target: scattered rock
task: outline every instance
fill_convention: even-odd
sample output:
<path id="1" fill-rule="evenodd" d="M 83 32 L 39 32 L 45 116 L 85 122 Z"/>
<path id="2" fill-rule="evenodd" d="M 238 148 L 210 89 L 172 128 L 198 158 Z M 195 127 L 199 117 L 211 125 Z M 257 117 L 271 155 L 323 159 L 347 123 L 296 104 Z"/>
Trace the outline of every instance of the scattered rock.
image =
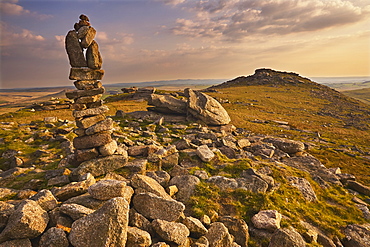
<path id="1" fill-rule="evenodd" d="M 113 141 L 100 147 L 99 148 L 99 153 L 103 156 L 108 156 L 112 155 L 116 152 L 117 148 L 118 148 L 117 143 L 114 139 Z"/>
<path id="2" fill-rule="evenodd" d="M 223 223 L 226 227 L 228 229 L 229 233 L 233 235 L 236 243 L 240 245 L 242 247 L 247 247 L 249 238 L 248 226 L 244 220 L 235 218 L 230 216 L 223 216 L 225 217 L 220 217 L 219 221 Z"/>
<path id="3" fill-rule="evenodd" d="M 127 239 L 126 246 L 135 247 L 148 247 L 152 244 L 151 235 L 147 232 L 135 227 L 128 227 L 127 232 Z"/>
<path id="4" fill-rule="evenodd" d="M 364 185 L 356 181 L 348 180 L 348 182 L 347 183 L 349 188 L 354 190 L 360 193 L 365 195 L 370 196 L 370 187 Z"/>
<path id="5" fill-rule="evenodd" d="M 264 142 L 271 143 L 277 148 L 289 154 L 294 154 L 299 152 L 303 152 L 305 149 L 305 145 L 301 142 L 287 139 L 279 138 L 267 138 L 263 139 Z"/>
<path id="6" fill-rule="evenodd" d="M 209 243 L 209 246 L 216 247 L 232 247 L 233 241 L 233 237 L 229 234 L 228 230 L 223 223 L 219 222 L 216 222 L 211 224 L 210 228 L 208 229 L 208 233 L 204 236 L 208 239 Z"/>
<path id="7" fill-rule="evenodd" d="M 64 201 L 70 198 L 86 193 L 88 189 L 88 187 L 95 183 L 95 181 L 94 177 L 89 177 L 89 178 L 83 181 L 77 182 L 73 182 L 69 184 L 62 187 L 54 187 L 51 192 L 52 192 L 55 197 L 62 201 Z"/>
<path id="8" fill-rule="evenodd" d="M 61 212 L 71 217 L 73 220 L 77 220 L 90 214 L 94 212 L 94 210 L 90 209 L 78 204 L 62 204 L 60 207 L 60 212 Z"/>
<path id="9" fill-rule="evenodd" d="M 203 146 L 199 146 L 196 151 L 197 154 L 202 161 L 207 162 L 211 161 L 215 156 L 215 154 L 211 151 L 207 145 L 201 145 Z"/>
<path id="10" fill-rule="evenodd" d="M 138 213 L 135 209 L 131 208 L 129 212 L 129 226 L 138 228 L 147 232 L 152 233 L 152 229 L 151 222 L 142 215 Z"/>
<path id="11" fill-rule="evenodd" d="M 307 245 L 306 244 L 302 237 L 296 230 L 292 228 L 288 229 L 289 228 L 283 228 L 285 229 L 280 229 L 276 230 L 272 236 L 271 240 L 269 244 L 269 247 L 304 247 Z"/>
<path id="12" fill-rule="evenodd" d="M 157 181 L 161 186 L 166 187 L 167 187 L 168 184 L 171 178 L 171 177 L 166 171 L 158 170 L 156 171 L 152 171 L 146 172 L 146 176 L 150 177 Z"/>
<path id="13" fill-rule="evenodd" d="M 4 242 L 0 244 L 0 247 L 32 247 L 31 241 L 28 239 L 14 239 L 16 240 L 12 240 Z"/>
<path id="14" fill-rule="evenodd" d="M 147 176 L 143 175 L 136 174 L 132 177 L 131 181 L 131 185 L 136 189 L 141 189 L 147 192 L 149 192 L 165 199 L 171 200 L 172 198 L 168 195 L 163 187 L 155 180 Z"/>
<path id="15" fill-rule="evenodd" d="M 186 217 L 180 222 L 183 224 L 189 229 L 190 233 L 191 236 L 195 238 L 199 238 L 204 235 L 208 232 L 207 228 L 201 223 L 201 221 L 193 217 Z"/>
<path id="16" fill-rule="evenodd" d="M 41 238 L 39 244 L 40 247 L 68 247 L 69 245 L 69 243 L 66 234 L 62 229 L 54 227 L 50 228 L 41 236 Z"/>
<path id="17" fill-rule="evenodd" d="M 178 219 L 185 209 L 185 205 L 172 199 L 167 199 L 148 192 L 149 193 L 141 193 L 133 197 L 133 204 L 135 209 L 141 214 L 145 217 L 149 219 L 160 219 L 168 221 L 175 221 Z"/>
<path id="18" fill-rule="evenodd" d="M 212 183 L 219 187 L 222 190 L 226 190 L 230 189 L 234 190 L 234 189 L 238 188 L 238 183 L 235 179 L 231 178 L 227 178 L 222 176 L 211 176 L 207 181 L 207 182 Z"/>
<path id="19" fill-rule="evenodd" d="M 40 191 L 35 195 L 30 198 L 30 199 L 35 201 L 40 205 L 43 210 L 48 211 L 52 210 L 57 206 L 58 202 L 57 200 L 51 192 L 51 191 L 44 189 Z"/>
<path id="20" fill-rule="evenodd" d="M 41 235 L 44 231 L 48 223 L 49 219 L 47 212 L 40 207 L 35 201 L 31 200 L 24 200 L 11 215 L 5 228 L 0 235 L 0 243 L 10 239 L 18 239 L 27 238 L 31 239 Z"/>
<path id="21" fill-rule="evenodd" d="M 117 197 L 108 201 L 98 210 L 76 221 L 72 224 L 72 228 L 68 238 L 71 244 L 76 247 L 90 247 L 113 246 L 125 246 L 127 238 L 129 204 L 124 198 Z"/>
<path id="22" fill-rule="evenodd" d="M 135 159 L 135 160 L 128 162 L 124 167 L 129 170 L 131 174 L 145 174 L 147 166 L 148 160 L 146 159 Z"/>
<path id="23" fill-rule="evenodd" d="M 243 176 L 243 178 L 238 178 L 236 179 L 239 188 L 244 189 L 253 193 L 266 193 L 267 190 L 269 186 L 264 180 L 257 176 L 253 175 L 245 175 L 247 176 Z"/>
<path id="24" fill-rule="evenodd" d="M 187 238 L 190 234 L 190 232 L 186 226 L 180 223 L 173 222 L 169 222 L 164 220 L 158 219 L 154 220 L 153 219 L 152 225 L 153 229 L 157 232 L 160 237 L 166 241 L 169 241 L 177 244 L 178 245 L 182 245 L 187 239 Z"/>
<path id="25" fill-rule="evenodd" d="M 176 185 L 179 191 L 177 192 L 176 197 L 177 200 L 184 203 L 188 202 L 191 196 L 193 195 L 197 185 L 201 182 L 200 181 L 196 176 L 190 175 L 184 175 L 182 176 L 176 176 L 174 177 L 170 180 L 169 185 Z"/>
<path id="26" fill-rule="evenodd" d="M 272 232 L 280 228 L 280 224 L 282 216 L 280 213 L 275 210 L 265 210 L 261 211 L 252 217 L 251 220 L 254 226 L 259 229 L 263 229 Z"/>
<path id="27" fill-rule="evenodd" d="M 15 206 L 12 204 L 6 202 L 0 201 L 0 228 L 4 228 L 6 225 L 10 216 L 15 210 Z"/>
<path id="28" fill-rule="evenodd" d="M 348 225 L 344 230 L 345 237 L 342 242 L 345 247 L 365 247 L 370 246 L 370 225 L 368 224 L 362 225 L 354 224 L 352 225 Z"/>
<path id="29" fill-rule="evenodd" d="M 0 200 L 4 200 L 9 199 L 15 196 L 18 192 L 18 190 L 6 188 L 0 188 Z"/>
<path id="30" fill-rule="evenodd" d="M 129 203 L 132 195 L 134 191 L 130 186 L 126 186 L 126 182 L 117 180 L 112 180 L 108 179 L 110 180 L 102 180 L 90 186 L 88 189 L 89 194 L 94 198 L 100 200 L 107 200 L 111 199 L 115 197 L 121 197 L 125 198 Z"/>
<path id="31" fill-rule="evenodd" d="M 302 194 L 305 199 L 310 202 L 314 202 L 317 201 L 317 198 L 315 193 L 311 185 L 305 178 L 293 177 L 287 177 L 287 178 L 291 185 L 297 188 Z"/>

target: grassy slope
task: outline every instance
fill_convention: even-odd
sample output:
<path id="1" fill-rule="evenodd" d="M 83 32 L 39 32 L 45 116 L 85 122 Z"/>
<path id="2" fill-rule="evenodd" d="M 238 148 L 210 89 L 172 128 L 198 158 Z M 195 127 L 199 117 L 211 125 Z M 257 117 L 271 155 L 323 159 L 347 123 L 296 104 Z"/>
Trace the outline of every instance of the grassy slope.
<path id="1" fill-rule="evenodd" d="M 229 113 L 235 126 L 245 128 L 255 133 L 259 133 L 285 137 L 292 139 L 303 141 L 311 146 L 309 152 L 316 156 L 328 167 L 341 167 L 343 172 L 354 174 L 360 181 L 368 185 L 370 184 L 370 161 L 360 157 L 361 153 L 353 151 L 358 156 L 354 157 L 336 150 L 345 148 L 349 149 L 354 148 L 369 152 L 370 133 L 368 123 L 363 113 L 369 108 L 365 105 L 346 99 L 345 104 L 332 104 L 336 101 L 329 95 L 313 93 L 311 87 L 288 85 L 271 86 L 260 85 L 258 86 L 247 86 L 219 89 L 219 93 L 210 93 L 214 98 L 231 101 L 223 104 Z M 348 224 L 364 222 L 360 213 L 351 201 L 352 197 L 343 188 L 335 187 L 323 190 L 305 173 L 286 166 L 279 168 L 272 163 L 264 162 L 254 162 L 242 160 L 238 164 L 233 160 L 224 159 L 220 162 L 231 164 L 220 170 L 218 163 L 205 165 L 210 175 L 227 174 L 231 177 L 236 176 L 241 170 L 251 167 L 257 169 L 268 165 L 272 169 L 274 180 L 282 185 L 273 193 L 252 195 L 244 191 L 231 191 L 221 192 L 217 188 L 205 183 L 198 187 L 197 195 L 193 199 L 194 211 L 197 216 L 206 213 L 210 216 L 212 211 L 216 211 L 220 213 L 233 213 L 243 218 L 250 224 L 250 217 L 261 209 L 275 209 L 289 218 L 283 218 L 282 226 L 292 225 L 303 232 L 298 223 L 300 219 L 309 222 L 330 234 L 338 235 L 340 228 Z M 1 115 L 0 122 L 28 123 L 42 119 L 48 116 L 56 116 L 62 119 L 73 120 L 71 110 L 34 112 L 24 111 Z M 319 199 L 318 203 L 308 203 L 303 200 L 298 191 L 291 186 L 286 180 L 286 176 L 294 176 L 305 177 L 313 185 Z M 15 140 L 11 147 L 1 147 L 0 154 L 5 149 L 12 148 L 29 153 L 34 152 L 39 146 L 29 146 L 23 142 L 31 135 L 21 128 L 16 132 L 0 129 L 0 134 L 8 139 Z M 107 104 L 111 111 L 106 115 L 114 115 L 117 110 L 129 111 L 145 110 L 147 106 L 146 102 L 134 101 L 115 101 Z M 290 130 L 281 127 L 270 120 L 276 120 L 289 122 Z M 52 147 L 51 152 L 57 154 L 60 150 Z M 352 124 L 349 118 L 356 118 L 357 122 Z M 253 121 L 257 119 L 262 120 L 269 120 L 264 122 Z M 51 163 L 51 169 L 57 164 Z M 316 133 L 320 133 L 320 139 Z M 254 246 L 251 241 L 250 246 Z M 350 117 L 346 116 L 351 113 Z"/>
<path id="2" fill-rule="evenodd" d="M 228 99 L 230 103 L 222 104 L 229 113 L 232 119 L 232 123 L 238 127 L 242 127 L 256 133 L 285 137 L 306 142 L 311 145 L 309 152 L 317 157 L 328 167 L 340 167 L 343 172 L 353 174 L 362 182 L 370 185 L 370 160 L 358 157 L 365 155 L 360 153 L 355 158 L 342 152 L 334 151 L 340 149 L 358 149 L 364 152 L 370 152 L 370 134 L 369 117 L 370 107 L 350 99 L 344 98 L 344 104 L 337 103 L 312 95 L 312 87 L 286 85 L 276 87 L 259 85 L 257 86 L 244 86 L 219 89 L 220 93 L 210 93 L 210 95 L 221 100 Z M 290 131 L 272 122 L 259 124 L 256 120 L 276 120 L 289 122 Z M 351 117 L 357 120 L 351 122 Z"/>
<path id="3" fill-rule="evenodd" d="M 345 95 L 359 100 L 362 101 L 362 102 L 370 105 L 370 88 L 361 88 L 363 89 L 350 90 L 346 91 L 342 91 L 343 95 L 344 93 Z"/>

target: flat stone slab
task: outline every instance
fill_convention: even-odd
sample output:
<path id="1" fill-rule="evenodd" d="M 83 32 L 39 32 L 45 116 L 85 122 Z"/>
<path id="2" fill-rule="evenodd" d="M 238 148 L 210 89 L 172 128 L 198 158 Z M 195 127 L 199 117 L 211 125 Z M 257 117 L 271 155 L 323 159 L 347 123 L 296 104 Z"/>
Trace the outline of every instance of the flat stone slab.
<path id="1" fill-rule="evenodd" d="M 73 146 L 77 149 L 85 149 L 102 146 L 111 142 L 112 141 L 111 134 L 110 132 L 102 132 L 92 135 L 78 137 L 74 138 L 73 142 Z"/>
<path id="2" fill-rule="evenodd" d="M 102 106 L 95 108 L 91 108 L 83 110 L 74 110 L 72 114 L 73 116 L 73 117 L 77 118 L 89 116 L 93 116 L 103 114 L 109 111 L 109 108 L 106 106 Z"/>
<path id="3" fill-rule="evenodd" d="M 74 170 L 73 173 L 74 176 L 80 176 L 87 173 L 91 173 L 94 176 L 98 176 L 109 173 L 110 172 L 120 168 L 124 166 L 127 162 L 127 156 L 121 155 L 111 155 L 113 156 L 108 156 L 103 158 L 99 158 L 87 161 L 84 162 L 79 165 L 79 167 Z"/>
<path id="4" fill-rule="evenodd" d="M 70 99 L 75 99 L 79 97 L 92 96 L 102 94 L 105 92 L 105 88 L 104 87 L 100 87 L 98 88 L 94 88 L 87 90 L 77 90 L 66 92 L 66 97 Z"/>
<path id="5" fill-rule="evenodd" d="M 103 78 L 104 74 L 104 70 L 93 69 L 87 68 L 71 68 L 69 78 L 71 80 L 100 80 Z"/>

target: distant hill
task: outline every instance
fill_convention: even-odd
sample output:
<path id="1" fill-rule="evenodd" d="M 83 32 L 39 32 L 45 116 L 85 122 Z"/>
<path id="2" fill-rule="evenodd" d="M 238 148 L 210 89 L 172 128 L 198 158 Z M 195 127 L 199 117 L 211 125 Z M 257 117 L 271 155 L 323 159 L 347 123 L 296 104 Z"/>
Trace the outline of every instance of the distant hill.
<path id="1" fill-rule="evenodd" d="M 336 90 L 324 85 L 314 82 L 310 79 L 299 76 L 299 74 L 291 72 L 282 72 L 264 68 L 260 69 L 257 69 L 253 75 L 247 76 L 242 76 L 208 88 L 206 91 L 209 91 L 223 89 L 232 89 L 238 87 L 254 86 L 264 88 L 262 87 L 285 88 L 290 87 L 290 93 L 285 95 L 285 97 L 300 97 L 295 95 L 298 91 L 301 96 L 309 99 L 310 103 L 321 104 L 319 114 L 333 117 L 353 126 L 360 129 L 362 128 L 369 129 L 368 123 L 370 122 L 370 110 L 369 106 Z M 325 105 L 319 102 L 326 101 Z"/>
<path id="2" fill-rule="evenodd" d="M 225 82 L 221 84 L 210 87 L 211 89 L 224 88 L 239 86 L 274 85 L 281 85 L 292 84 L 290 85 L 299 84 L 297 85 L 305 84 L 316 85 L 314 84 L 320 85 L 310 80 L 310 79 L 299 76 L 299 74 L 292 72 L 285 72 L 277 71 L 269 69 L 262 68 L 255 70 L 255 74 L 248 76 L 241 76 L 231 80 Z"/>
<path id="3" fill-rule="evenodd" d="M 360 89 L 352 90 L 342 91 L 342 93 L 348 96 L 359 100 L 365 103 L 370 105 L 370 88 L 362 88 Z M 369 83 L 370 85 L 370 82 Z"/>

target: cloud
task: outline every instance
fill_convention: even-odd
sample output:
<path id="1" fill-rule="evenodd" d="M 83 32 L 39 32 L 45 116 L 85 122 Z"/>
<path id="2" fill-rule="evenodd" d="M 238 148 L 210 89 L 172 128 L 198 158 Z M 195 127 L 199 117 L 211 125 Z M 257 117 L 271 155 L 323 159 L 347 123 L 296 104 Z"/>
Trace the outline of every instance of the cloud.
<path id="1" fill-rule="evenodd" d="M 34 44 L 39 43 L 45 41 L 45 39 L 42 35 L 35 34 L 31 31 L 27 29 L 20 29 L 15 27 L 11 27 L 11 26 L 4 22 L 1 22 L 0 24 L 2 32 L 1 37 L 1 46 L 2 48 L 7 47 L 14 47 L 18 46 Z"/>
<path id="2" fill-rule="evenodd" d="M 365 3 L 360 0 L 351 2 L 343 0 L 334 0 L 330 1 L 322 0 L 261 0 L 257 1 L 253 0 L 206 0 L 202 1 L 186 1 L 177 5 L 195 15 L 193 19 L 177 19 L 175 24 L 169 29 L 175 34 L 194 38 L 199 37 L 217 38 L 227 40 L 237 41 L 255 35 L 291 34 L 292 33 L 316 31 L 360 22 L 369 18 L 370 14 L 370 3 Z"/>
<path id="3" fill-rule="evenodd" d="M 52 17 L 52 15 L 40 14 L 36 12 L 33 12 L 29 10 L 23 8 L 21 5 L 17 4 L 18 2 L 18 0 L 4 0 L 0 2 L 0 13 L 5 15 L 16 16 L 29 16 L 42 20 L 44 20 Z"/>
<path id="4" fill-rule="evenodd" d="M 7 59 L 12 59 L 21 58 L 22 60 L 29 61 L 36 59 L 44 59 L 48 60 L 59 59 L 66 56 L 64 46 L 64 36 L 60 35 L 55 35 L 52 39 L 48 39 L 41 35 L 37 34 L 30 30 L 17 27 L 11 26 L 1 21 L 1 28 L 2 32 L 1 37 L 1 54 L 2 58 Z"/>
<path id="5" fill-rule="evenodd" d="M 112 45 L 116 44 L 125 45 L 129 45 L 133 43 L 134 41 L 133 34 L 124 33 L 120 32 L 115 33 L 115 37 L 108 37 L 108 34 L 105 32 L 98 32 L 97 35 L 96 39 L 103 44 L 104 42 L 104 45 Z"/>
<path id="6" fill-rule="evenodd" d="M 182 3 L 186 1 L 184 0 L 157 0 L 155 1 L 162 2 L 167 5 L 177 5 Z"/>

